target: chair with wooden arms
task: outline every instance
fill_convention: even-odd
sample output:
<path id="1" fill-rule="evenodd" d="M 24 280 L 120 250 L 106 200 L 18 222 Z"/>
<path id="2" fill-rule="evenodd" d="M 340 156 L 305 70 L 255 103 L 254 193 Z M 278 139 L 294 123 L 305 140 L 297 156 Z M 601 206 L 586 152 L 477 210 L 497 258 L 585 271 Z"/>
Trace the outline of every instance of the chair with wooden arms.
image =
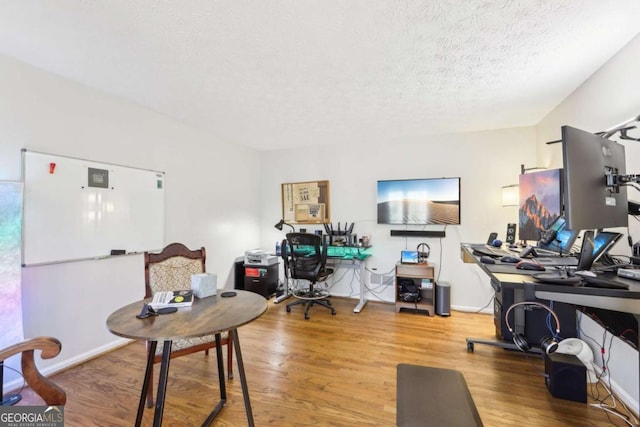
<path id="1" fill-rule="evenodd" d="M 298 305 L 305 305 L 304 317 L 309 320 L 309 309 L 314 305 L 320 305 L 330 309 L 333 316 L 336 312 L 328 299 L 330 295 L 326 290 L 316 289 L 317 282 L 325 282 L 329 276 L 333 273 L 333 269 L 326 267 L 327 253 L 326 249 L 322 243 L 322 237 L 314 234 L 304 233 L 288 233 L 281 246 L 281 255 L 284 261 L 285 271 L 285 280 L 293 279 L 297 282 L 301 280 L 308 281 L 308 287 L 301 287 L 294 289 L 290 294 L 299 300 L 286 305 L 287 312 L 291 312 L 291 307 Z"/>
<path id="2" fill-rule="evenodd" d="M 21 361 L 22 375 L 29 386 L 44 400 L 47 405 L 65 405 L 66 401 L 66 392 L 52 381 L 41 374 L 36 365 L 34 359 L 34 350 L 41 350 L 41 359 L 49 359 L 58 355 L 61 350 L 61 342 L 55 338 L 49 337 L 37 337 L 27 339 L 0 350 L 0 364 L 10 357 L 21 353 Z"/>
<path id="3" fill-rule="evenodd" d="M 166 291 L 187 290 L 191 289 L 191 275 L 205 273 L 206 252 L 204 246 L 197 250 L 191 250 L 180 243 L 172 243 L 158 253 L 144 252 L 145 268 L 145 298 L 151 297 L 157 292 Z M 177 357 L 197 352 L 204 351 L 207 356 L 210 348 L 215 348 L 215 334 L 207 336 L 174 340 L 172 345 L 171 358 Z M 232 361 L 233 349 L 231 332 L 224 332 L 222 336 L 221 345 L 227 345 L 227 374 L 229 379 L 233 379 Z M 153 374 L 152 367 L 149 376 L 149 386 L 147 390 L 147 407 L 153 406 Z M 158 345 L 152 363 L 159 363 L 162 358 L 162 346 Z"/>

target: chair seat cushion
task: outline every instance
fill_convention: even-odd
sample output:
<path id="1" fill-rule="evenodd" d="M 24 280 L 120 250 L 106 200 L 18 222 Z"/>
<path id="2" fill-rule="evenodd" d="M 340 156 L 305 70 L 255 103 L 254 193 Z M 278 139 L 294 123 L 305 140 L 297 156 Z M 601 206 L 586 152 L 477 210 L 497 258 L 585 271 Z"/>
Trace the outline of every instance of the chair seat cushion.
<path id="1" fill-rule="evenodd" d="M 211 343 L 215 343 L 215 335 L 206 335 L 206 336 L 174 340 L 172 344 L 172 353 L 175 352 L 193 347 L 211 342 Z M 160 342 L 156 349 L 155 355 L 161 355 L 162 353 L 163 347 Z M 226 332 L 221 333 L 222 338 L 228 338 L 228 333 Z"/>

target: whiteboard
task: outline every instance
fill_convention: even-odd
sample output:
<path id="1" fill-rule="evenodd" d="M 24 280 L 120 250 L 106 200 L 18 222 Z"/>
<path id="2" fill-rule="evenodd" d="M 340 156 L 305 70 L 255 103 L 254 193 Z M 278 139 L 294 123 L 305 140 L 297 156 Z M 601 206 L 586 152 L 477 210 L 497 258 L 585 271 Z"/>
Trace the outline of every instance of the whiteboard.
<path id="1" fill-rule="evenodd" d="M 163 249 L 164 243 L 165 205 L 165 177 L 163 172 L 153 171 L 31 151 L 23 150 L 23 175 L 24 185 L 22 266 L 104 257 L 110 255 L 112 250 L 124 250 L 128 253 Z"/>

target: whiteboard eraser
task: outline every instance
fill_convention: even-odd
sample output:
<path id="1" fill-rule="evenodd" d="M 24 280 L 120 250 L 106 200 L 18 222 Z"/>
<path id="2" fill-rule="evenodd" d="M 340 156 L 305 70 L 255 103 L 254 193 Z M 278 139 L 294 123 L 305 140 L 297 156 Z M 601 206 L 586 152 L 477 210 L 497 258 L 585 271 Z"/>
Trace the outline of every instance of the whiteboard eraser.
<path id="1" fill-rule="evenodd" d="M 194 294 L 198 298 L 204 298 L 209 296 L 216 295 L 217 291 L 217 275 L 210 273 L 203 273 L 199 274 L 193 274 L 191 277 L 191 288 Z"/>

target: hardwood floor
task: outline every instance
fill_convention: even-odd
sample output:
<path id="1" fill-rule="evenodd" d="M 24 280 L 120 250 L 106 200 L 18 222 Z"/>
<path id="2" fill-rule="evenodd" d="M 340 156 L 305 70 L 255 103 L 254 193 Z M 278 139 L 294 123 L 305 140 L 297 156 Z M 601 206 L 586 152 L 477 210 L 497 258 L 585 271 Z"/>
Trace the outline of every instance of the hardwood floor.
<path id="1" fill-rule="evenodd" d="M 494 333 L 492 316 L 455 312 L 449 317 L 431 317 L 410 313 L 396 313 L 393 305 L 370 302 L 359 315 L 352 312 L 357 301 L 343 298 L 332 298 L 338 314 L 333 316 L 323 307 L 312 307 L 310 320 L 304 320 L 301 306 L 286 314 L 284 304 L 275 305 L 270 301 L 268 310 L 261 318 L 238 329 L 256 426 L 393 426 L 396 421 L 396 364 L 407 363 L 455 369 L 463 373 L 485 426 L 596 426 L 625 425 L 622 421 L 608 418 L 603 411 L 584 404 L 553 398 L 544 385 L 542 359 L 489 346 L 476 345 L 474 353 L 467 353 L 465 337 L 491 339 Z M 145 362 L 144 343 L 135 342 L 52 377 L 68 394 L 65 416 L 66 426 L 131 426 L 134 422 Z M 172 360 L 164 418 L 164 426 L 200 426 L 218 397 L 215 353 L 191 355 Z M 228 402 L 216 420 L 215 426 L 238 426 L 247 425 L 239 378 L 237 374 L 235 379 L 228 381 Z M 42 404 L 32 392 L 25 390 L 20 405 Z M 151 425 L 153 410 L 146 409 L 143 425 Z"/>

